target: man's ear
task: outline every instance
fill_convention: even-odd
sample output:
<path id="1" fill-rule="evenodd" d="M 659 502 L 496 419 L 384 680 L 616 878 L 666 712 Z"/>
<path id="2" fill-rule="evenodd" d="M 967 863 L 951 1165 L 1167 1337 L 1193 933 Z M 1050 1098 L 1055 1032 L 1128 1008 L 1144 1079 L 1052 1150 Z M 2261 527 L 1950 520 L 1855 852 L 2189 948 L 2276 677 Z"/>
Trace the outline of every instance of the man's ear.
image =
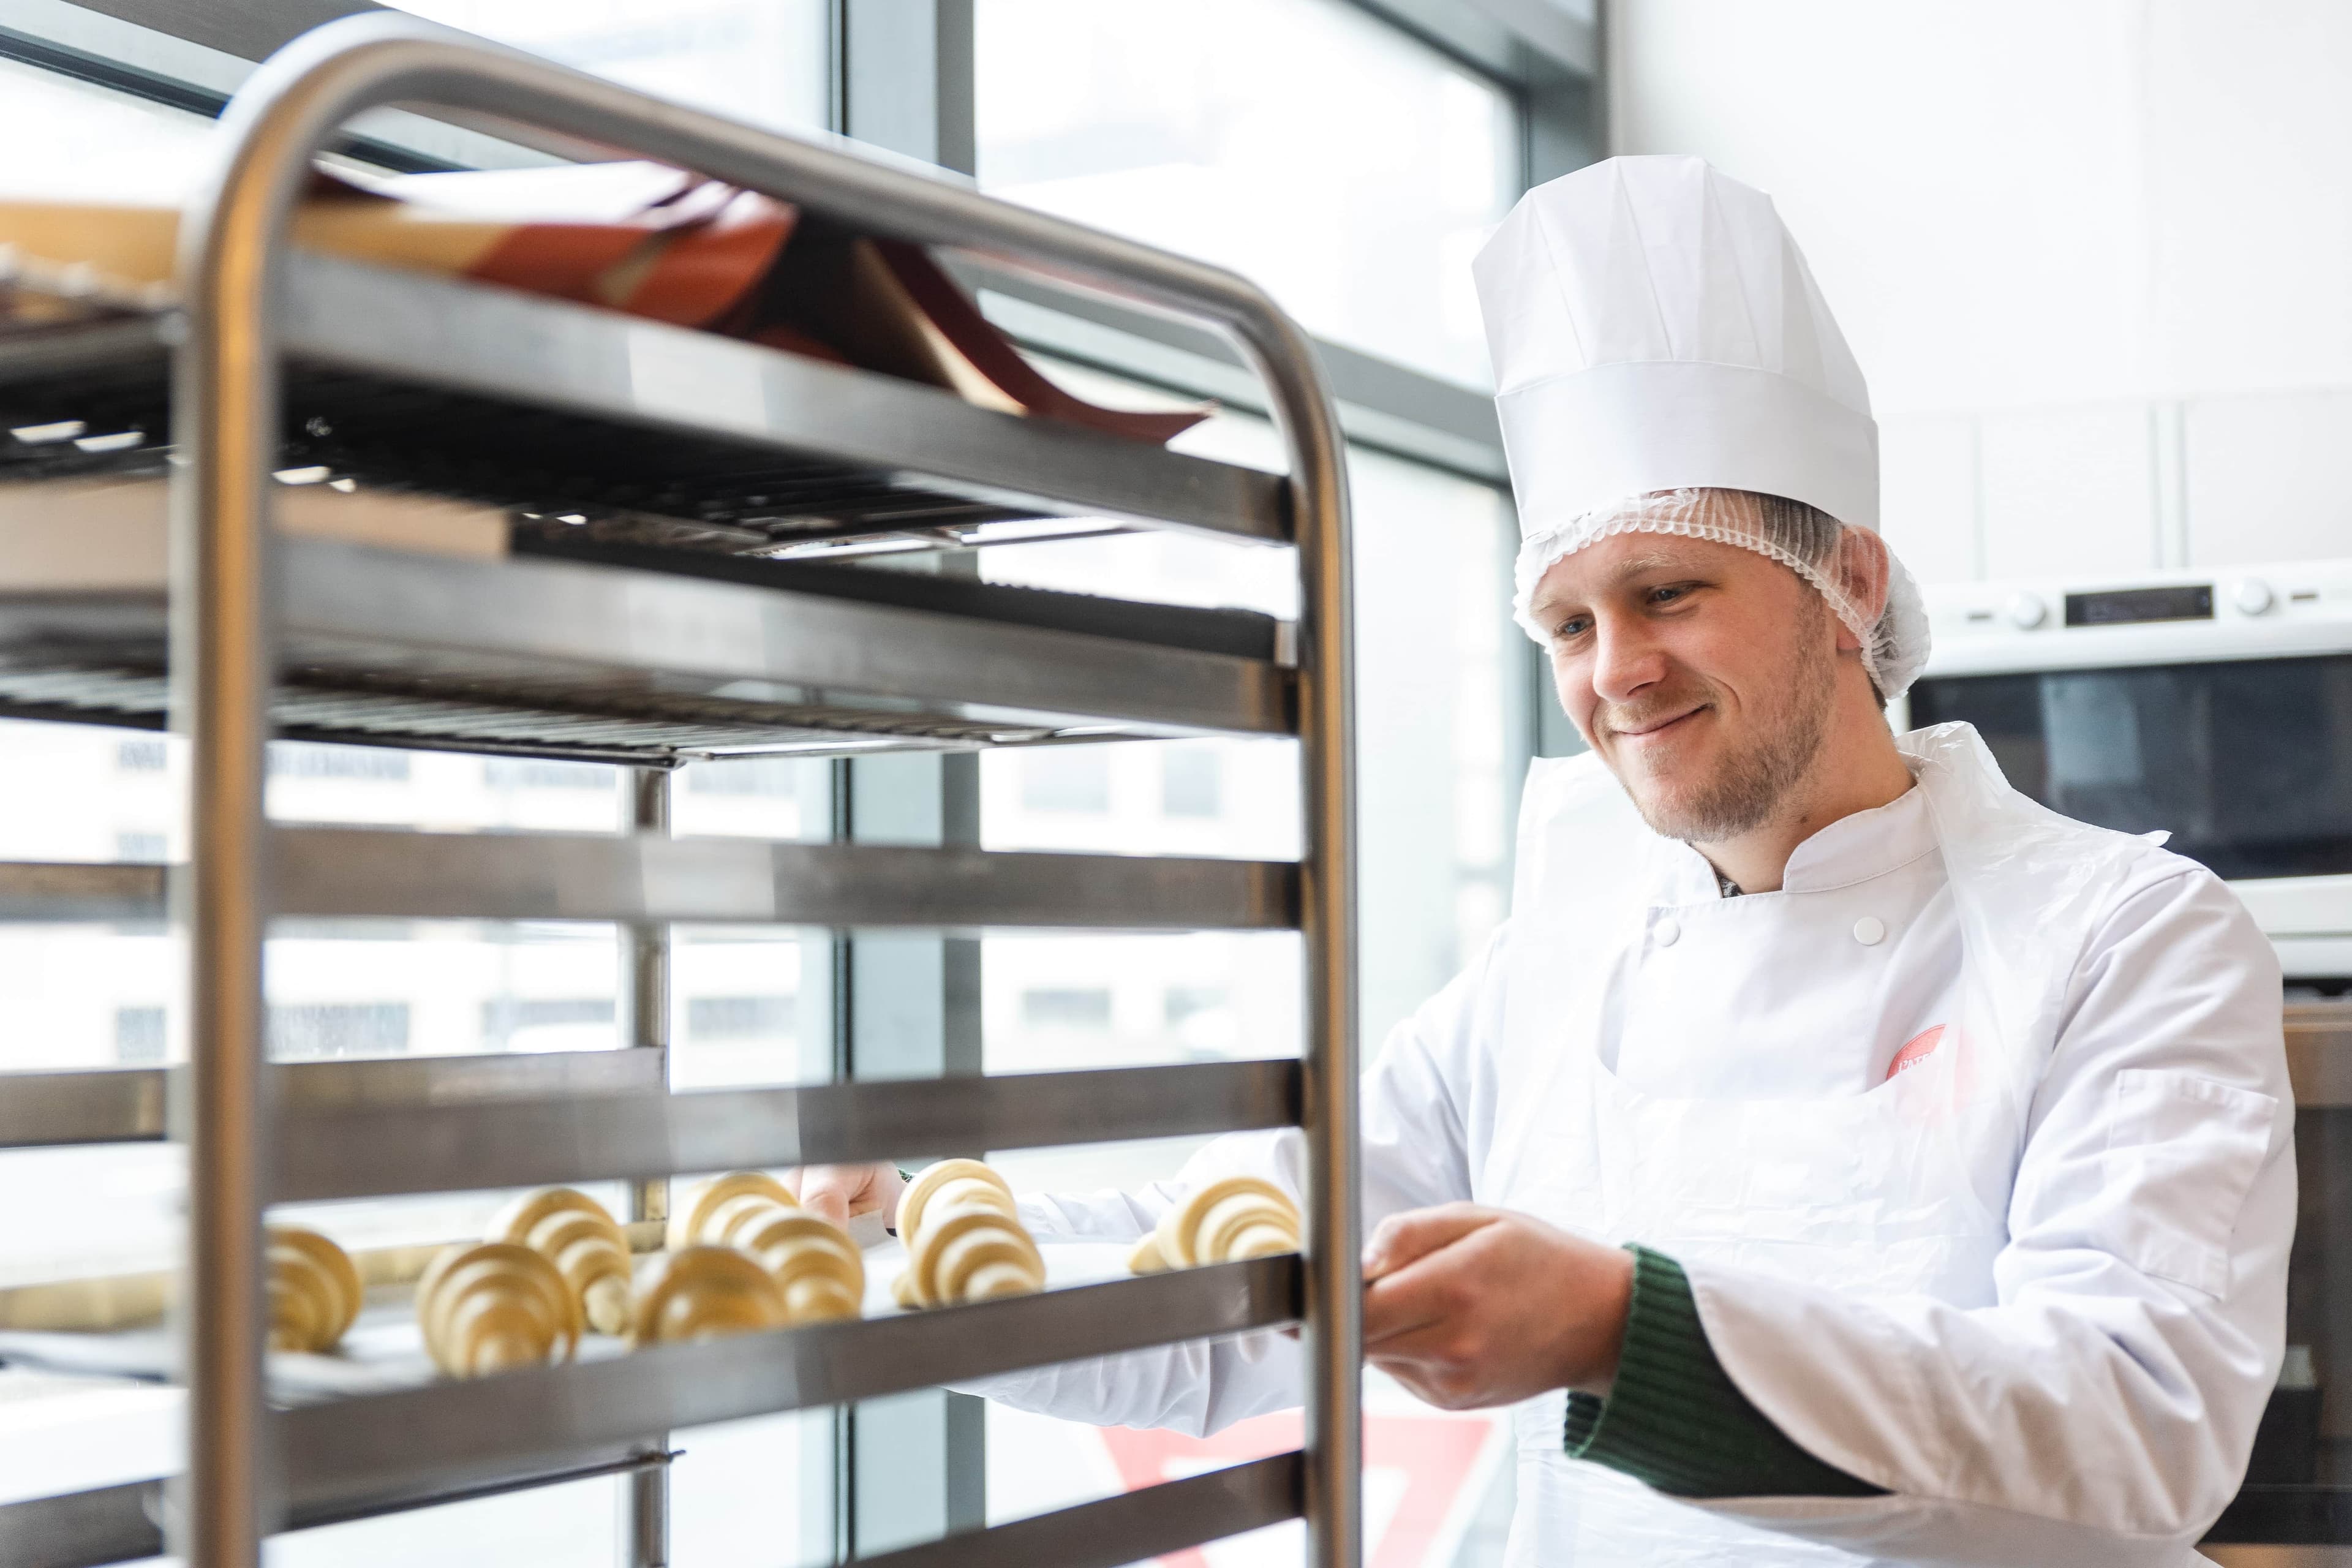
<path id="1" fill-rule="evenodd" d="M 1875 624 L 1885 609 L 1891 573 L 1891 556 L 1882 538 L 1874 531 L 1853 526 L 1844 526 L 1833 563 L 1834 578 L 1846 600 L 1855 606 L 1864 626 Z"/>

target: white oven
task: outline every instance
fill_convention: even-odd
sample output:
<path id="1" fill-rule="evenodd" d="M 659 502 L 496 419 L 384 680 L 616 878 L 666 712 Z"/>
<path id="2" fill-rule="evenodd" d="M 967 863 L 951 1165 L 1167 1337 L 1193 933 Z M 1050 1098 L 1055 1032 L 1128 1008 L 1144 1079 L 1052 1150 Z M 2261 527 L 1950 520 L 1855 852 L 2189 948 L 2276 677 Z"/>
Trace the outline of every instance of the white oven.
<path id="1" fill-rule="evenodd" d="M 1959 584 L 1928 591 L 1934 647 L 1928 669 L 1908 697 L 1913 726 L 1964 719 L 1978 727 L 2012 784 L 2067 816 L 2126 831 L 2169 830 L 2169 847 L 2205 864 L 2231 882 L 2276 944 L 2289 979 L 2333 994 L 2352 983 L 2352 560 L 2198 571 L 2144 572 L 2101 579 Z"/>

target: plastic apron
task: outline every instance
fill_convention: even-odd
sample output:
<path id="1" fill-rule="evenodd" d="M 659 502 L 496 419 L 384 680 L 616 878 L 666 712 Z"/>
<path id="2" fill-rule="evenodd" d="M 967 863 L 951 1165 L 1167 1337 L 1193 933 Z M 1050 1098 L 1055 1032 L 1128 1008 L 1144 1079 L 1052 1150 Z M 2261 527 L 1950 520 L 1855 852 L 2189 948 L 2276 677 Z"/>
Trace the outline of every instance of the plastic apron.
<path id="1" fill-rule="evenodd" d="M 1974 893 L 2036 835 L 2038 807 L 2019 808 L 1972 732 L 1956 726 L 1905 738 L 1947 858 L 1965 945 L 1958 1020 L 1928 1057 L 1868 1093 L 1826 1100 L 1749 1101 L 1663 1098 L 1627 1087 L 1604 1066 L 1595 1047 L 1612 1026 L 1612 968 L 1637 954 L 1657 841 L 1595 758 L 1538 763 L 1525 792 L 1519 846 L 1509 1005 L 1498 1072 L 1496 1135 L 1474 1179 L 1477 1202 L 1525 1211 L 1606 1242 L 1639 1241 L 1686 1262 L 1704 1260 L 1869 1295 L 1926 1293 L 1962 1307 L 1988 1304 L 2023 1124 L 2022 1108 L 2054 1030 L 2042 1028 L 2063 977 L 2044 943 L 1998 939 L 1994 909 Z M 1668 1498 L 1603 1467 L 1568 1461 L 1563 1451 L 1564 1394 L 1554 1393 L 1517 1409 L 1519 1497 L 1507 1560 L 1516 1568 L 1636 1563 L 1851 1564 L 1873 1560 L 1744 1522 L 1724 1511 Z M 1901 1498 L 1822 1500 L 1814 1513 L 1909 1507 Z"/>

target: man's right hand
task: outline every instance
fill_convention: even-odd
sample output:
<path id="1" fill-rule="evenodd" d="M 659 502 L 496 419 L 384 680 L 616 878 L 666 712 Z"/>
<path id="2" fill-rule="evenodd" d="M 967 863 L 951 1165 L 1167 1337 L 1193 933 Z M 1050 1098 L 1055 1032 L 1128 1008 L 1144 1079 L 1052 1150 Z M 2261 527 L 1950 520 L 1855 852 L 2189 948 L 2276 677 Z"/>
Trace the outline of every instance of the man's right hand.
<path id="1" fill-rule="evenodd" d="M 879 1212 L 885 1227 L 895 1228 L 898 1203 L 905 1184 L 897 1167 L 885 1162 L 866 1164 L 812 1166 L 785 1172 L 782 1179 L 805 1209 L 845 1229 L 852 1218 Z"/>

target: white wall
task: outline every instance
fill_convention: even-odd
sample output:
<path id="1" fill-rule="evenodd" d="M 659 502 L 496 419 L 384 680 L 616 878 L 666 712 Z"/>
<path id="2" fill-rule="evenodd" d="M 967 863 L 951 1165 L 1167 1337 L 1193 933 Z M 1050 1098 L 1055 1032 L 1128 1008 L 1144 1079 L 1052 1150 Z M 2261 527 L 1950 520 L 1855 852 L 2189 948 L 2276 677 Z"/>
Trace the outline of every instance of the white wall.
<path id="1" fill-rule="evenodd" d="M 1868 374 L 1883 427 L 1888 533 L 1927 581 L 2352 554 L 2352 6 L 2336 0 L 1616 0 L 1609 15 L 1612 150 L 1696 153 L 1776 196 Z"/>

